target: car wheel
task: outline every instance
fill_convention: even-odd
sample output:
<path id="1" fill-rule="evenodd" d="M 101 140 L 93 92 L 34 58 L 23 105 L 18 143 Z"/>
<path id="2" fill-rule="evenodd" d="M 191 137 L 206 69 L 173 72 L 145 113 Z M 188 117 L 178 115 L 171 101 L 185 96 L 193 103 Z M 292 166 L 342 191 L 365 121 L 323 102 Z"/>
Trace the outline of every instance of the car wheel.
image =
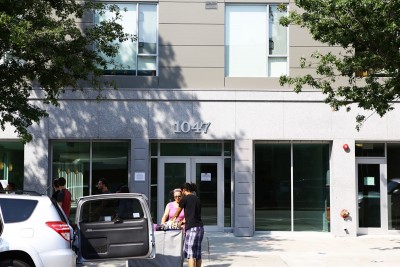
<path id="1" fill-rule="evenodd" d="M 1 260 L 0 263 L 0 267 L 34 267 L 22 260 L 16 259 L 7 259 L 5 260 Z"/>

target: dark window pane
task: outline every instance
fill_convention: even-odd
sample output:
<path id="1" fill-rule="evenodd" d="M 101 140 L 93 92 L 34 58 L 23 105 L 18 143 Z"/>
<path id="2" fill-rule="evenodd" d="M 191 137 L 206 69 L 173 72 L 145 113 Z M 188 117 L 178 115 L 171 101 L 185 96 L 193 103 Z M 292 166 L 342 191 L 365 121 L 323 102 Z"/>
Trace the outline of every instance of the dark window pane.
<path id="1" fill-rule="evenodd" d="M 388 180 L 387 178 L 388 206 L 388 216 L 389 214 L 388 223 L 388 229 L 393 230 L 400 230 L 400 164 L 397 163 L 400 162 L 400 144 L 389 143 L 387 146 L 387 172 Z"/>
<path id="2" fill-rule="evenodd" d="M 219 143 L 161 143 L 161 156 L 222 156 L 222 145 Z"/>
<path id="3" fill-rule="evenodd" d="M 84 202 L 81 208 L 80 218 L 80 222 L 86 223 L 89 222 L 107 222 L 121 220 L 131 220 L 140 219 L 144 217 L 144 212 L 140 203 L 138 199 L 127 198 L 121 197 L 122 198 L 117 198 L 98 200 L 88 201 Z"/>
<path id="4" fill-rule="evenodd" d="M 358 164 L 358 194 L 359 216 L 359 227 L 380 227 L 381 225 L 380 195 L 380 164 Z"/>
<path id="5" fill-rule="evenodd" d="M 112 192 L 118 191 L 121 186 L 128 184 L 128 168 L 129 142 L 98 142 L 93 144 L 92 175 L 93 179 L 92 188 L 92 194 L 100 193 L 97 188 L 97 183 L 100 178 L 106 178 L 108 182 L 108 189 Z"/>
<path id="6" fill-rule="evenodd" d="M 231 185 L 231 174 L 232 170 L 231 163 L 231 159 L 227 157 L 224 161 L 224 227 L 231 227 L 231 214 L 232 210 L 231 205 L 232 194 Z"/>
<path id="7" fill-rule="evenodd" d="M 154 142 L 151 142 L 150 144 L 151 156 L 157 156 L 158 154 L 158 143 Z"/>
<path id="8" fill-rule="evenodd" d="M 224 156 L 232 156 L 232 142 L 225 142 L 224 145 Z"/>
<path id="9" fill-rule="evenodd" d="M 291 144 L 256 144 L 255 148 L 255 226 L 256 230 L 267 231 L 291 231 L 291 149 Z"/>
<path id="10" fill-rule="evenodd" d="M 328 179 L 329 173 L 329 144 L 293 144 L 293 179 L 294 231 L 329 231 L 328 217 L 329 199 L 329 183 Z"/>
<path id="11" fill-rule="evenodd" d="M 9 182 L 15 183 L 17 190 L 23 190 L 24 168 L 24 147 L 23 143 L 19 142 L 0 142 L 0 180 L 5 180 L 3 186 L 5 188 Z"/>
<path id="12" fill-rule="evenodd" d="M 24 221 L 28 219 L 32 214 L 38 202 L 34 200 L 14 199 L 0 198 L 0 204 L 5 224 L 6 223 L 14 223 Z"/>
<path id="13" fill-rule="evenodd" d="M 358 157 L 384 157 L 385 155 L 385 144 L 383 143 L 356 143 L 355 146 L 355 155 Z"/>

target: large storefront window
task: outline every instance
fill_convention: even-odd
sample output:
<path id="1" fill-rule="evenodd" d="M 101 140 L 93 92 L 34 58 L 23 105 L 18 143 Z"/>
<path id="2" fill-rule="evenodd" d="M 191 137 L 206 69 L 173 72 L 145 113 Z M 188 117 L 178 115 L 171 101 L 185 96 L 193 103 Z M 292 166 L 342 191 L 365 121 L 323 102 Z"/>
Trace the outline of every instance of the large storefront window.
<path id="1" fill-rule="evenodd" d="M 11 182 L 15 184 L 17 190 L 23 190 L 24 168 L 24 145 L 20 142 L 15 141 L 15 142 L 9 141 L 11 142 L 0 142 L 0 182 L 4 188 Z"/>
<path id="2" fill-rule="evenodd" d="M 388 216 L 388 230 L 400 230 L 400 163 L 400 144 L 396 144 L 388 143 L 387 146 L 387 174 L 388 178 L 387 180 Z"/>
<path id="3" fill-rule="evenodd" d="M 67 188 L 71 191 L 72 197 L 72 214 L 76 207 L 76 201 L 79 197 L 99 193 L 96 186 L 99 178 L 106 178 L 108 182 L 108 187 L 111 192 L 115 192 L 123 185 L 128 185 L 129 142 L 122 141 L 108 142 L 77 142 L 55 141 L 52 144 L 53 157 L 52 158 L 52 175 L 53 179 L 64 177 L 67 181 Z"/>
<path id="4" fill-rule="evenodd" d="M 329 231 L 329 144 L 320 144 L 314 143 L 310 144 L 272 143 L 255 144 L 255 228 L 259 231 Z"/>

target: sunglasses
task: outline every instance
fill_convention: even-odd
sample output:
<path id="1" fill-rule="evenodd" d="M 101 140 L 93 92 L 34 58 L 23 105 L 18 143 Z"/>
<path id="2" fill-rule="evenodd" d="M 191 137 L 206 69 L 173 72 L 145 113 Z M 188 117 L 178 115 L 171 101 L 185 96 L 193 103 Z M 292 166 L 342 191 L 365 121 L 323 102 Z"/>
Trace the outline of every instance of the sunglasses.
<path id="1" fill-rule="evenodd" d="M 174 196 L 174 198 L 181 198 L 183 196 Z"/>

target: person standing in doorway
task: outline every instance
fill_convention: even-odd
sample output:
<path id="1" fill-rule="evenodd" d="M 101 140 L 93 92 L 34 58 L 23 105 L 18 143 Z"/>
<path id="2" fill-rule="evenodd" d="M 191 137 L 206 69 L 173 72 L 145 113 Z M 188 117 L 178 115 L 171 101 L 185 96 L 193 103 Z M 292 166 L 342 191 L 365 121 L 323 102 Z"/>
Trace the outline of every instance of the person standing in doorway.
<path id="1" fill-rule="evenodd" d="M 68 219 L 70 215 L 71 203 L 71 194 L 67 188 L 66 190 L 66 180 L 64 177 L 60 177 L 59 179 L 58 177 L 59 191 L 59 192 L 57 196 L 57 201 L 60 206 L 63 210 L 67 217 Z"/>
<path id="2" fill-rule="evenodd" d="M 106 179 L 104 178 L 100 178 L 98 182 L 97 187 L 100 192 L 100 194 L 106 194 L 110 193 L 109 189 L 108 188 L 108 184 Z"/>
<path id="3" fill-rule="evenodd" d="M 188 259 L 188 267 L 201 267 L 202 262 L 201 253 L 201 246 L 204 234 L 204 228 L 203 223 L 201 217 L 201 204 L 200 200 L 194 193 L 197 189 L 196 184 L 192 183 L 185 183 L 182 187 L 183 198 L 179 203 L 179 207 L 172 218 L 174 222 L 184 208 L 185 226 L 184 256 L 184 257 Z"/>

